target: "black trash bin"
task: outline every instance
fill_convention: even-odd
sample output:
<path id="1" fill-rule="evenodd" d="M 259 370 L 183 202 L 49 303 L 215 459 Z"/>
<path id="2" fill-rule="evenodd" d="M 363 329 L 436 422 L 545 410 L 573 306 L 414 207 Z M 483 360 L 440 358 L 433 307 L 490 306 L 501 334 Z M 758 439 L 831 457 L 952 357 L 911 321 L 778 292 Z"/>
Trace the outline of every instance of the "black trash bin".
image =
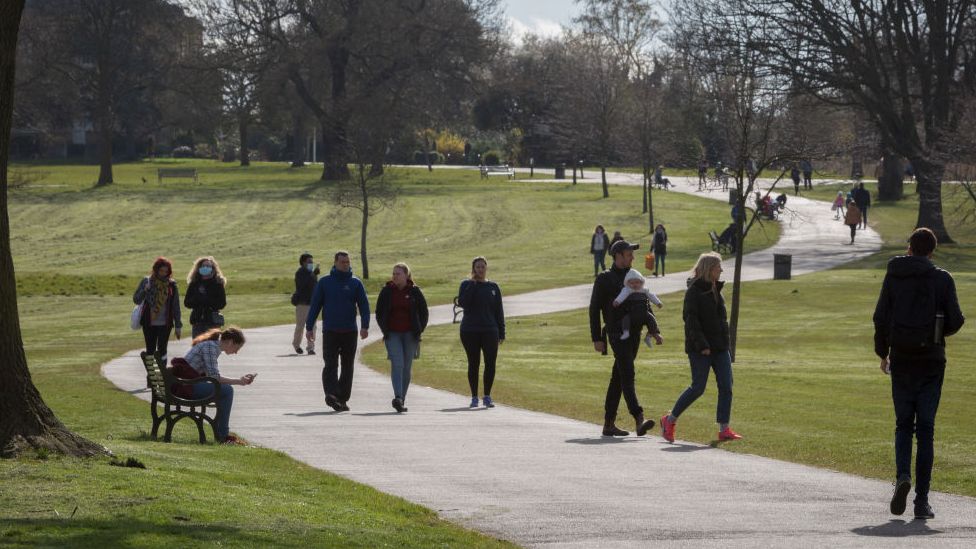
<path id="1" fill-rule="evenodd" d="M 774 280 L 787 280 L 791 279 L 791 264 L 792 256 L 788 254 L 774 254 Z"/>
<path id="2" fill-rule="evenodd" d="M 566 171 L 565 164 L 560 164 L 555 167 L 555 179 L 565 179 L 566 175 Z"/>
<path id="3" fill-rule="evenodd" d="M 738 193 L 737 189 L 730 189 L 729 192 L 729 197 L 728 201 L 729 205 L 735 205 L 736 202 L 738 198 Z"/>

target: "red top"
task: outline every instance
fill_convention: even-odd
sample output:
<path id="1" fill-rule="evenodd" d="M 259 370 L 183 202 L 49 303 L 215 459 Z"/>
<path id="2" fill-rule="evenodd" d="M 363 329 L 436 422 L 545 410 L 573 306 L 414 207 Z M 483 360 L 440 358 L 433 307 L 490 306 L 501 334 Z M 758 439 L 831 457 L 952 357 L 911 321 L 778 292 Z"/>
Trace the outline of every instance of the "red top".
<path id="1" fill-rule="evenodd" d="M 412 284 L 409 282 L 402 290 L 396 287 L 396 285 L 391 285 L 391 302 L 388 326 L 389 331 L 398 332 L 411 332 L 413 328 L 410 317 L 410 292 Z"/>

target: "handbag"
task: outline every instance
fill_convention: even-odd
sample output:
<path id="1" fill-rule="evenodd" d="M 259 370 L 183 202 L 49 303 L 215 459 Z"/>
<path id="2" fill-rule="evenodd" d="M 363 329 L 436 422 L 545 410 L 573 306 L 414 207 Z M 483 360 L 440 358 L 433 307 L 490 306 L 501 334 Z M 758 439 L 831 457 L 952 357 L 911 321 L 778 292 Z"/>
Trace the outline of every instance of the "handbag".
<path id="1" fill-rule="evenodd" d="M 223 326 L 225 322 L 224 316 L 218 311 L 212 311 L 210 317 L 210 321 L 212 325 L 219 326 Z"/>
<path id="2" fill-rule="evenodd" d="M 654 269 L 655 259 L 653 252 L 651 252 L 645 255 L 645 269 Z"/>
<path id="3" fill-rule="evenodd" d="M 145 303 L 141 303 L 135 306 L 130 316 L 130 326 L 132 330 L 136 330 L 140 329 L 142 316 L 144 311 Z"/>

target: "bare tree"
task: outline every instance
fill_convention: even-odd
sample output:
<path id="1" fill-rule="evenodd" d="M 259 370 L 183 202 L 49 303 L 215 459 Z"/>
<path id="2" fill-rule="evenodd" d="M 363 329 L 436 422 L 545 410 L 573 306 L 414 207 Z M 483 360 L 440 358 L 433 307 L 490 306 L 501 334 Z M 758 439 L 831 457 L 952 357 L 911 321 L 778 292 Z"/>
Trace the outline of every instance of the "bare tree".
<path id="1" fill-rule="evenodd" d="M 10 228 L 8 212 L 8 158 L 11 131 L 16 51 L 19 26 L 24 6 L 24 0 L 11 0 L 0 3 L 0 317 L 3 321 L 0 325 L 0 377 L 4 378 L 0 386 L 0 457 L 11 457 L 30 449 L 45 449 L 73 456 L 91 456 L 108 452 L 105 448 L 75 434 L 62 424 L 44 402 L 32 381 L 28 367 L 20 328 L 16 288 L 16 280 L 10 243 Z"/>
<path id="2" fill-rule="evenodd" d="M 942 214 L 942 184 L 946 165 L 951 159 L 951 146 L 965 110 L 960 106 L 971 95 L 976 77 L 976 11 L 972 0 L 938 0 L 919 2 L 903 0 L 815 0 L 732 0 L 728 6 L 756 20 L 763 19 L 770 32 L 749 45 L 763 53 L 766 67 L 793 79 L 801 89 L 831 103 L 857 106 L 870 116 L 885 145 L 911 162 L 918 183 L 919 203 L 917 226 L 930 227 L 942 242 L 951 241 Z"/>

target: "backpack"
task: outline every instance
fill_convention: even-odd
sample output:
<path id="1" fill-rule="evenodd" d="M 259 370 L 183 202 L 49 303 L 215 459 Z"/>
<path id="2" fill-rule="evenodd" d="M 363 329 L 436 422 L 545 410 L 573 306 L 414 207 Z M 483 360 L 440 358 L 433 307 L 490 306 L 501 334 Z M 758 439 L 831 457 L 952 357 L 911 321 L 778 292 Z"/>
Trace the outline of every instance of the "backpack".
<path id="1" fill-rule="evenodd" d="M 935 280 L 931 274 L 913 279 L 914 288 L 899 292 L 894 297 L 889 335 L 890 348 L 905 354 L 918 354 L 926 352 L 940 343 L 936 336 L 937 297 Z"/>

